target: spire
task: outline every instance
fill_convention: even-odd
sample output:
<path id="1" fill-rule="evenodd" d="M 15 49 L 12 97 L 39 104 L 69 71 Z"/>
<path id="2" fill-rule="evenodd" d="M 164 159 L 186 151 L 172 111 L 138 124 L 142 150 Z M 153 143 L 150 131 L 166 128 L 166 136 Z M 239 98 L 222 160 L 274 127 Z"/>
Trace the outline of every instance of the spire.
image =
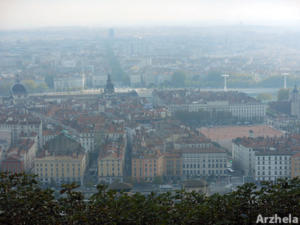
<path id="1" fill-rule="evenodd" d="M 105 88 L 104 93 L 109 94 L 115 93 L 114 92 L 114 86 L 111 80 L 110 74 L 108 74 L 107 79 L 106 87 Z"/>
<path id="2" fill-rule="evenodd" d="M 20 78 L 18 73 L 16 76 L 16 78 L 15 83 L 18 84 L 20 83 Z"/>
<path id="3" fill-rule="evenodd" d="M 111 78 L 109 72 L 107 78 L 107 83 L 111 83 Z"/>
<path id="4" fill-rule="evenodd" d="M 293 93 L 298 93 L 298 89 L 296 83 L 293 90 Z"/>

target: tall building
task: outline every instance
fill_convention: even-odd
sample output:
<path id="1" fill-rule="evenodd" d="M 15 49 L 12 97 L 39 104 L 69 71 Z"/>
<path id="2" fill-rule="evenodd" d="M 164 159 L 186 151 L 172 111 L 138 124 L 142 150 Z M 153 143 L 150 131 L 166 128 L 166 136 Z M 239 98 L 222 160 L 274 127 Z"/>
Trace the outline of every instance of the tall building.
<path id="1" fill-rule="evenodd" d="M 297 89 L 297 88 L 296 84 L 291 94 L 291 99 L 290 97 L 291 105 L 291 115 L 298 117 L 300 117 L 300 98 L 299 93 Z"/>
<path id="2" fill-rule="evenodd" d="M 111 80 L 110 74 L 108 74 L 107 79 L 106 86 L 104 90 L 104 93 L 107 94 L 113 94 L 114 92 L 114 86 Z"/>

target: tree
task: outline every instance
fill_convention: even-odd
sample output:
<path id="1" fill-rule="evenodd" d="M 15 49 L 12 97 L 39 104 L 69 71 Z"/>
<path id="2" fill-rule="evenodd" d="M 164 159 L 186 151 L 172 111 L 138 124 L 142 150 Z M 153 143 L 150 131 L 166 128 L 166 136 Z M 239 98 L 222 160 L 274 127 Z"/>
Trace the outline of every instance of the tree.
<path id="1" fill-rule="evenodd" d="M 289 89 L 280 89 L 277 94 L 277 100 L 280 101 L 288 101 L 289 99 Z"/>
<path id="2" fill-rule="evenodd" d="M 137 193 L 131 194 L 110 190 L 104 185 L 97 185 L 97 192 L 86 201 L 82 193 L 75 189 L 79 186 L 75 184 L 62 185 L 59 197 L 54 198 L 54 192 L 49 189 L 41 189 L 33 175 L 0 173 L 0 224 L 6 224 L 10 225 L 17 224 L 60 224 L 64 225 L 91 224 L 122 224 L 126 225 L 143 224 L 206 224 L 210 225 L 221 224 L 242 225 L 255 224 L 258 214 L 268 217 L 276 214 L 280 217 L 286 217 L 290 214 L 294 217 L 300 217 L 299 205 L 300 199 L 300 178 L 280 179 L 275 182 L 262 182 L 259 189 L 255 184 L 249 183 L 237 187 L 237 190 L 224 195 L 216 194 L 209 196 L 200 193 L 181 190 L 171 193 L 156 194 L 152 192 L 148 195 Z"/>
<path id="3" fill-rule="evenodd" d="M 221 73 L 217 71 L 209 71 L 206 77 L 204 77 L 203 82 L 203 86 L 206 87 L 214 87 L 214 88 L 218 87 L 222 87 L 223 85 L 223 78 L 221 76 L 222 73 Z"/>
<path id="4" fill-rule="evenodd" d="M 58 203 L 54 200 L 53 191 L 49 189 L 44 190 L 40 188 L 35 179 L 33 175 L 19 174 L 15 174 L 1 173 L 0 176 L 0 224 L 57 224 L 60 219 L 59 207 Z"/>
<path id="5" fill-rule="evenodd" d="M 13 84 L 12 82 L 0 80 L 0 95 L 6 95 L 6 96 L 10 94 L 10 88 L 11 88 Z"/>
<path id="6" fill-rule="evenodd" d="M 37 85 L 35 81 L 33 80 L 24 80 L 23 82 L 28 92 L 33 92 L 37 89 Z"/>
<path id="7" fill-rule="evenodd" d="M 45 82 L 49 88 L 52 88 L 50 89 L 54 88 L 54 80 L 53 76 L 49 75 L 45 76 Z"/>
<path id="8" fill-rule="evenodd" d="M 258 100 L 262 102 L 265 102 L 272 101 L 273 96 L 271 94 L 265 93 L 261 93 L 255 98 Z"/>

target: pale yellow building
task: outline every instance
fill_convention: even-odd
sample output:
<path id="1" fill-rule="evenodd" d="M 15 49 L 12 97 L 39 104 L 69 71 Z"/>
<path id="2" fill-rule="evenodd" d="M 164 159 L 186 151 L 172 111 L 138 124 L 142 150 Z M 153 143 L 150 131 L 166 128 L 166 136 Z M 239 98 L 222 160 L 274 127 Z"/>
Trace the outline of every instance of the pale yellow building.
<path id="1" fill-rule="evenodd" d="M 98 178 L 99 182 L 103 181 L 107 183 L 111 183 L 114 181 L 123 181 L 125 161 L 125 148 L 124 144 L 119 146 L 106 146 L 104 150 L 99 154 L 98 163 Z"/>
<path id="2" fill-rule="evenodd" d="M 34 172 L 43 183 L 55 183 L 59 184 L 73 182 L 77 182 L 82 184 L 86 166 L 87 157 L 83 148 L 77 141 L 68 136 L 64 134 L 61 134 L 56 137 L 48 142 L 46 144 L 42 150 L 38 154 L 35 160 L 34 165 Z"/>
<path id="3" fill-rule="evenodd" d="M 158 153 L 151 153 L 147 154 L 139 152 L 132 155 L 132 160 L 131 162 L 132 166 L 131 170 L 132 169 L 131 173 L 132 177 L 136 182 L 149 181 L 153 181 L 155 177 L 159 177 L 163 175 L 163 156 Z"/>

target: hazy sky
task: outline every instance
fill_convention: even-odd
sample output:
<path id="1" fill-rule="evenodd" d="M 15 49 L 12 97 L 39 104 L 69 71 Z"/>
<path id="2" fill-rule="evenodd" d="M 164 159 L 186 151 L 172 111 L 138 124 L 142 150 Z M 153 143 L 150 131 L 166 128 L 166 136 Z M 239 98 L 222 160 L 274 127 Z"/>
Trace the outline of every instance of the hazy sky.
<path id="1" fill-rule="evenodd" d="M 287 23 L 300 24 L 300 0 L 0 0 L 0 29 L 12 29 L 57 26 L 90 25 L 111 26 L 134 25 L 167 25 L 202 24 L 207 22 L 214 23 L 242 23 L 246 24 Z"/>

